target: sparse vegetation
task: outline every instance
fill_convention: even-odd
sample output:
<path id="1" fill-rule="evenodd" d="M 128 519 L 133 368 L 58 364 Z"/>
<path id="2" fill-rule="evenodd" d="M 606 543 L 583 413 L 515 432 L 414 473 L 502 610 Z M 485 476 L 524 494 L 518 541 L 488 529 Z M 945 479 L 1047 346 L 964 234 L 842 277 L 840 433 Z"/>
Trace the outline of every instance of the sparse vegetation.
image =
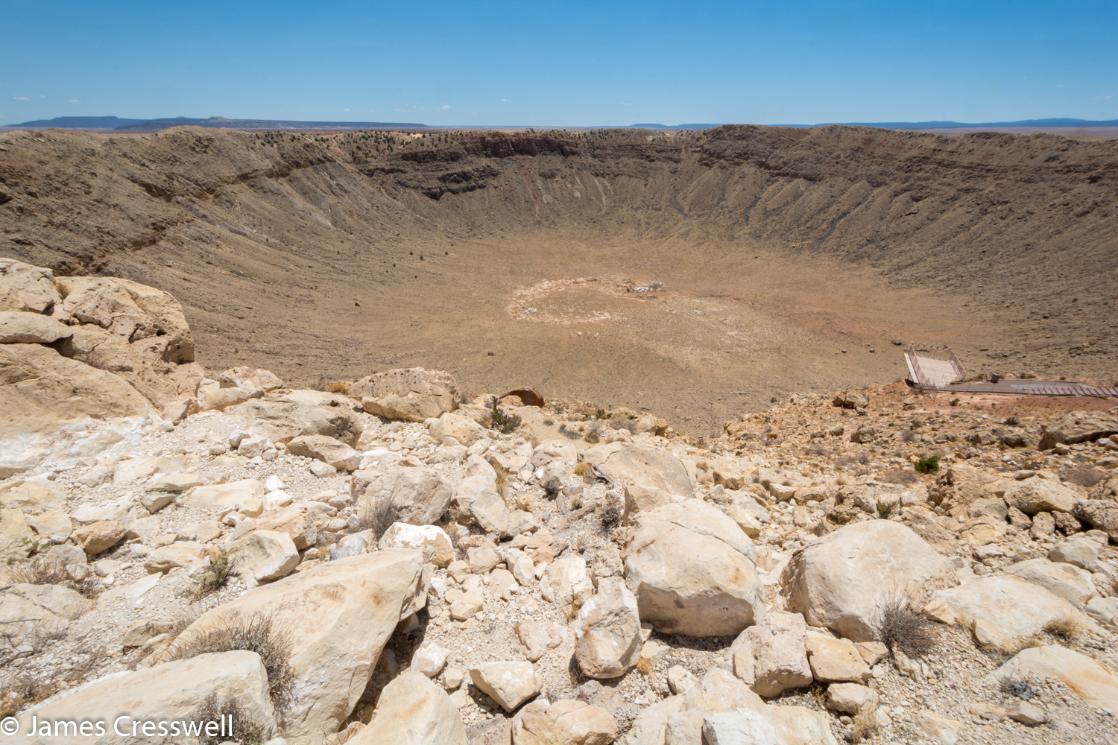
<path id="1" fill-rule="evenodd" d="M 199 741 L 202 745 L 214 745 L 231 740 L 243 745 L 260 745 L 268 740 L 272 734 L 268 727 L 254 719 L 244 707 L 234 699 L 218 700 L 215 694 L 210 694 L 197 708 L 190 720 L 196 722 L 216 722 L 227 716 L 233 727 L 233 731 L 222 736 L 216 735 L 203 735 Z"/>
<path id="2" fill-rule="evenodd" d="M 887 501 L 878 501 L 875 506 L 875 510 L 879 519 L 888 519 L 898 511 L 900 506 L 899 502 Z"/>
<path id="3" fill-rule="evenodd" d="M 620 525 L 622 517 L 622 510 L 620 506 L 615 503 L 611 503 L 602 508 L 599 515 L 600 525 L 603 532 L 608 534 Z"/>
<path id="4" fill-rule="evenodd" d="M 1077 620 L 1068 616 L 1067 618 L 1054 619 L 1046 624 L 1043 631 L 1064 643 L 1069 643 L 1081 636 L 1084 630 L 1082 624 Z"/>
<path id="5" fill-rule="evenodd" d="M 95 598 L 101 590 L 101 585 L 91 573 L 83 579 L 74 579 L 66 571 L 61 562 L 45 556 L 36 556 L 12 568 L 11 579 L 14 584 L 55 585 L 66 587 L 75 591 L 88 598 Z"/>
<path id="6" fill-rule="evenodd" d="M 851 741 L 854 745 L 872 740 L 877 733 L 879 728 L 875 714 L 877 713 L 871 708 L 864 708 L 853 717 Z"/>
<path id="7" fill-rule="evenodd" d="M 919 458 L 915 465 L 915 470 L 920 473 L 925 474 L 931 474 L 939 471 L 940 463 L 940 458 L 936 455 L 930 455 Z"/>
<path id="8" fill-rule="evenodd" d="M 209 555 L 209 565 L 200 577 L 195 591 L 196 597 L 200 598 L 210 594 L 224 587 L 227 583 L 232 570 L 232 560 L 228 552 L 224 549 L 219 549 Z"/>
<path id="9" fill-rule="evenodd" d="M 68 584 L 70 578 L 60 562 L 50 560 L 45 557 L 37 556 L 14 567 L 11 573 L 12 583 L 17 584 L 56 585 Z"/>
<path id="10" fill-rule="evenodd" d="M 499 407 L 496 400 L 494 400 L 491 407 L 490 414 L 492 428 L 504 434 L 509 434 L 516 430 L 522 422 L 521 417 L 513 413 L 507 412 Z"/>
<path id="11" fill-rule="evenodd" d="M 550 477 L 543 485 L 544 494 L 548 500 L 555 500 L 560 494 L 562 487 L 561 481 L 556 477 Z"/>
<path id="12" fill-rule="evenodd" d="M 916 658 L 926 657 L 934 648 L 936 643 L 936 633 L 932 622 L 921 614 L 913 610 L 905 599 L 893 599 L 880 608 L 876 626 L 876 638 L 893 652 L 899 650 L 909 657 Z"/>
<path id="13" fill-rule="evenodd" d="M 1026 701 L 1030 701 L 1040 696 L 1040 693 L 1028 680 L 1009 677 L 999 679 L 999 689 L 1005 696 L 1021 699 Z"/>
<path id="14" fill-rule="evenodd" d="M 369 530 L 377 541 L 397 519 L 400 510 L 391 498 L 367 501 L 359 511 L 355 528 L 359 531 Z"/>
<path id="15" fill-rule="evenodd" d="M 291 643 L 288 634 L 275 626 L 271 618 L 263 615 L 255 615 L 247 620 L 243 619 L 190 636 L 184 641 L 178 638 L 170 648 L 170 658 L 175 659 L 187 659 L 203 654 L 243 650 L 258 653 L 267 672 L 270 696 L 278 717 L 287 709 L 293 695 L 294 673 L 290 665 Z"/>

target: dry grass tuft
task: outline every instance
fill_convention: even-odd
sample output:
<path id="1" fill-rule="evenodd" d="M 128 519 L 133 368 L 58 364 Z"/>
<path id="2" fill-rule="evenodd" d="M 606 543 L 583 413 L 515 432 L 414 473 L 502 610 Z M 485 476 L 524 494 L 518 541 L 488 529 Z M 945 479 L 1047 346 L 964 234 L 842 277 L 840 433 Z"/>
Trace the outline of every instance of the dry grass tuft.
<path id="1" fill-rule="evenodd" d="M 326 392 L 348 396 L 350 395 L 351 391 L 352 381 L 346 380 L 336 380 L 332 381 L 326 382 L 323 388 Z"/>
<path id="2" fill-rule="evenodd" d="M 871 708 L 865 708 L 860 711 L 854 716 L 852 726 L 852 735 L 851 742 L 855 744 L 866 742 L 872 740 L 876 735 L 879 729 L 875 711 Z"/>
<path id="3" fill-rule="evenodd" d="M 399 510 L 396 504 L 391 498 L 367 501 L 358 514 L 356 527 L 357 531 L 370 530 L 375 540 L 379 540 L 393 523 L 397 521 Z"/>
<path id="4" fill-rule="evenodd" d="M 11 572 L 11 583 L 16 584 L 50 585 L 63 586 L 73 590 L 88 598 L 95 599 L 103 588 L 97 578 L 91 573 L 86 578 L 79 580 L 71 578 L 60 561 L 44 556 L 36 556 L 14 567 Z"/>
<path id="5" fill-rule="evenodd" d="M 1054 637 L 1064 643 L 1069 643 L 1080 637 L 1084 632 L 1083 624 L 1075 618 L 1068 617 L 1053 620 L 1047 623 L 1044 628 L 1044 632 Z"/>
<path id="6" fill-rule="evenodd" d="M 935 647 L 937 640 L 934 623 L 921 614 L 912 609 L 905 599 L 895 599 L 888 602 L 880 608 L 875 629 L 878 640 L 883 643 L 892 651 L 899 650 L 909 657 L 920 658 L 927 656 Z"/>
<path id="7" fill-rule="evenodd" d="M 641 675 L 648 676 L 653 672 L 653 664 L 651 659 L 642 656 L 638 660 L 635 668 Z"/>
<path id="8" fill-rule="evenodd" d="M 199 740 L 200 745 L 214 745 L 231 740 L 241 745 L 261 745 L 270 739 L 271 733 L 270 729 L 261 723 L 254 720 L 240 703 L 232 699 L 219 702 L 215 694 L 210 694 L 198 707 L 190 718 L 194 722 L 218 722 L 223 717 L 229 717 L 234 731 L 224 736 L 211 736 L 203 735 Z"/>
<path id="9" fill-rule="evenodd" d="M 294 685 L 294 672 L 290 665 L 291 643 L 289 635 L 284 631 L 275 627 L 270 616 L 256 615 L 247 620 L 241 619 L 226 626 L 215 628 L 175 642 L 170 648 L 169 655 L 171 659 L 187 659 L 203 654 L 242 650 L 254 652 L 260 656 L 268 676 L 270 698 L 279 717 L 291 703 Z"/>

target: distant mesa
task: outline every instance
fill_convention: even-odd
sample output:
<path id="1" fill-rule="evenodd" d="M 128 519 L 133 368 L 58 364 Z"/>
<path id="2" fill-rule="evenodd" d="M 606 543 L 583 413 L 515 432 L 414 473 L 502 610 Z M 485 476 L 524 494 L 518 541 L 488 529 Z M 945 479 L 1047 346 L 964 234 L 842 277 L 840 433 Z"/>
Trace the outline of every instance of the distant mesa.
<path id="1" fill-rule="evenodd" d="M 948 120 L 937 120 L 913 122 L 892 121 L 882 122 L 830 122 L 811 124 L 788 124 L 770 125 L 794 128 L 813 128 L 831 126 L 853 126 L 903 130 L 985 129 L 1062 129 L 1113 128 L 1118 127 L 1118 119 L 1106 120 L 1090 120 L 1057 117 L 1053 118 L 971 123 Z M 719 127 L 723 124 L 709 123 L 699 123 L 668 125 L 660 123 L 635 123 L 628 128 L 666 130 L 704 130 Z"/>
<path id="2" fill-rule="evenodd" d="M 427 125 L 421 123 L 401 122 L 357 122 L 276 120 L 266 119 L 236 119 L 221 117 L 195 118 L 187 117 L 158 118 L 152 119 L 124 118 L 113 116 L 67 116 L 26 122 L 14 125 L 10 128 L 45 129 L 49 128 L 127 132 L 151 132 L 179 126 L 190 126 L 246 130 L 343 130 L 366 129 L 395 129 L 399 130 L 428 129 Z"/>
<path id="3" fill-rule="evenodd" d="M 466 126 L 435 126 L 414 122 L 322 121 L 259 119 L 171 117 L 146 119 L 109 116 L 66 116 L 29 121 L 0 128 L 5 129 L 66 129 L 120 132 L 152 132 L 179 126 L 189 126 L 244 130 L 334 130 L 338 131 L 370 129 L 400 130 L 465 129 L 501 129 L 503 125 L 488 127 Z M 913 131 L 944 130 L 1002 130 L 1007 129 L 1040 130 L 1118 128 L 1118 120 L 1090 120 L 1057 117 L 1011 121 L 970 123 L 945 120 L 910 122 L 835 122 L 811 124 L 792 124 L 770 125 L 795 128 L 811 128 L 831 126 L 854 126 Z M 666 124 L 653 122 L 632 124 L 622 128 L 657 130 L 700 131 L 718 128 L 726 123 L 694 123 Z M 610 128 L 587 126 L 573 129 Z"/>

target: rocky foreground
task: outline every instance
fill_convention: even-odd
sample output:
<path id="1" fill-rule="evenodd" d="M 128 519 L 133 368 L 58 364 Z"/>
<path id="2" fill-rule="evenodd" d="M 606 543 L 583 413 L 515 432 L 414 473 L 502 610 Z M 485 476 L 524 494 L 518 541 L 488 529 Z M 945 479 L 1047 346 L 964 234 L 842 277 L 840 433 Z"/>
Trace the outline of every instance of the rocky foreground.
<path id="1" fill-rule="evenodd" d="M 109 731 L 65 739 L 29 734 L 21 742 L 496 743 L 520 745 L 934 743 L 1112 743 L 1118 733 L 1118 412 L 1112 404 L 918 396 L 897 385 L 793 401 L 726 426 L 724 436 L 706 443 L 680 438 L 655 416 L 570 403 L 545 404 L 530 391 L 467 397 L 447 373 L 417 369 L 382 372 L 319 390 L 293 390 L 268 371 L 240 368 L 209 374 L 195 363 L 190 333 L 174 298 L 142 285 L 106 277 L 65 278 L 15 261 L 0 260 L 0 713 L 22 723 L 100 718 L 193 722 L 232 717 L 234 732 L 192 737 Z"/>

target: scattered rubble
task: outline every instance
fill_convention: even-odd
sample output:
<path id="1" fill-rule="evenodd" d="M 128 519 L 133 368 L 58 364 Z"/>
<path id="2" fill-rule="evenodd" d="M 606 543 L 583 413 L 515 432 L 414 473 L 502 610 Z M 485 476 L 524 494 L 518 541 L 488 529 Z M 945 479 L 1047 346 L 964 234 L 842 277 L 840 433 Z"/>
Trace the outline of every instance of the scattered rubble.
<path id="1" fill-rule="evenodd" d="M 63 404 L 50 374 L 28 396 L 54 400 L 50 434 L 40 413 L 9 409 L 4 437 L 0 493 L 0 716 L 55 718 L 121 711 L 138 718 L 199 719 L 236 711 L 244 726 L 226 740 L 271 743 L 496 742 L 529 745 L 899 742 L 1109 743 L 1118 712 L 1118 456 L 1102 438 L 1079 437 L 1072 414 L 1010 402 L 951 404 L 895 385 L 827 397 L 801 397 L 727 425 L 724 436 L 701 444 L 656 428 L 611 427 L 596 407 L 553 401 L 541 407 L 505 398 L 499 405 L 521 422 L 507 431 L 491 420 L 494 396 L 467 397 L 446 373 L 416 370 L 372 375 L 341 393 L 291 389 L 266 371 L 241 368 L 207 376 L 188 358 L 189 333 L 166 296 L 104 278 L 71 280 L 10 261 L 0 276 L 0 313 L 33 315 L 37 320 L 0 318 L 0 351 L 17 356 L 16 368 L 85 365 L 100 382 L 87 396 L 127 390 L 123 405 Z M 192 394 L 156 406 L 153 391 L 183 391 L 183 378 L 155 383 L 67 356 L 66 332 L 120 336 L 100 352 L 133 358 L 154 343 L 177 361 L 147 369 L 194 376 Z M 1041 433 L 1065 432 L 1051 448 Z"/>

